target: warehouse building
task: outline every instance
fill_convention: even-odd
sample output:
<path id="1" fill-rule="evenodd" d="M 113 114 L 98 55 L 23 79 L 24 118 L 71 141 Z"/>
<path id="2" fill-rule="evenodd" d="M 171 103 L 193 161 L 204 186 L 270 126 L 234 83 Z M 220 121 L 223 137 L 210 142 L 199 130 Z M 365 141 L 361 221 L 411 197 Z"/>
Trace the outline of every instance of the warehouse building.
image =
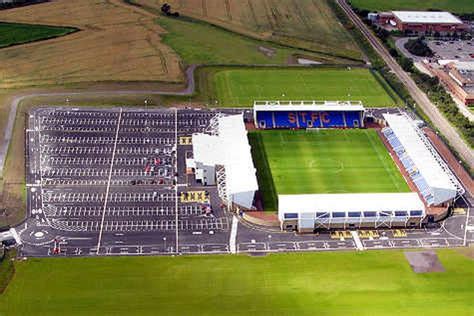
<path id="1" fill-rule="evenodd" d="M 474 105 L 474 62 L 453 62 L 446 65 L 446 69 L 448 74 L 450 78 L 454 83 L 455 87 L 448 86 L 453 94 L 454 94 L 466 105 Z"/>
<path id="2" fill-rule="evenodd" d="M 437 32 L 443 35 L 453 33 L 460 33 L 468 30 L 468 26 L 462 22 L 459 18 L 448 12 L 442 11 L 394 11 L 390 12 L 382 12 L 375 15 L 371 14 L 368 18 L 382 26 L 385 25 L 389 25 L 401 31 L 406 32 L 404 31 L 420 34 L 433 33 Z"/>

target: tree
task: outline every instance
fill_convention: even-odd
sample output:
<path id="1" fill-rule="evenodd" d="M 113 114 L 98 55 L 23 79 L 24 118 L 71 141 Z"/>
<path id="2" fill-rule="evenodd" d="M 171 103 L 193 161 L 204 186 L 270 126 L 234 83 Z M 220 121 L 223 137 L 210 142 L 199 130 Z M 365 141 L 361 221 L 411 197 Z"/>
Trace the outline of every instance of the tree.
<path id="1" fill-rule="evenodd" d="M 389 52 L 392 57 L 398 57 L 399 55 L 397 50 L 393 48 L 391 48 L 390 47 Z"/>
<path id="2" fill-rule="evenodd" d="M 411 39 L 406 42 L 404 46 L 408 51 L 414 55 L 419 56 L 426 57 L 430 57 L 434 55 L 433 51 L 431 50 L 425 42 L 424 37 L 420 37 L 416 39 Z"/>
<path id="3" fill-rule="evenodd" d="M 403 70 L 407 72 L 412 72 L 413 70 L 413 62 L 412 60 L 408 58 L 402 57 L 400 60 L 400 64 Z"/>
<path id="4" fill-rule="evenodd" d="M 166 13 L 164 14 L 169 15 L 171 8 L 171 7 L 168 3 L 164 3 L 161 7 L 161 8 L 162 13 Z"/>

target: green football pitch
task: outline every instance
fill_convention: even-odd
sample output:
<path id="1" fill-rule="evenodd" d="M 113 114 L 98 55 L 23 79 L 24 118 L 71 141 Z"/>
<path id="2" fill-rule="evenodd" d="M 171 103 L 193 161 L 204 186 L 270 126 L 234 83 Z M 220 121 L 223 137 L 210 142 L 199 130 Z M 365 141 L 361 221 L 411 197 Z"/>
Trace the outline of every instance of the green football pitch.
<path id="1" fill-rule="evenodd" d="M 15 274 L 6 291 L 0 295 L 0 315 L 248 315 L 359 315 L 386 315 L 407 316 L 416 315 L 465 316 L 474 314 L 472 299 L 474 295 L 474 261 L 456 250 L 437 250 L 439 258 L 446 271 L 442 273 L 417 274 L 412 271 L 402 251 L 389 251 L 382 251 L 275 254 L 264 257 L 234 256 L 122 257 L 85 258 L 55 258 L 31 259 L 15 263 Z"/>
<path id="2" fill-rule="evenodd" d="M 345 100 L 362 101 L 366 107 L 392 107 L 397 105 L 397 98 L 393 91 L 387 86 L 382 86 L 380 79 L 375 77 L 368 69 L 360 68 L 332 68 L 294 69 L 276 69 L 242 69 L 224 70 L 216 72 L 212 79 L 216 97 L 220 106 L 229 107 L 252 107 L 255 100 L 320 100 L 325 101 Z"/>
<path id="3" fill-rule="evenodd" d="M 354 129 L 350 130 L 321 130 L 307 131 L 277 130 L 252 132 L 251 140 L 252 146 L 263 147 L 254 149 L 254 158 L 257 163 L 259 186 L 263 192 L 266 211 L 268 203 L 273 209 L 271 199 L 275 199 L 277 194 L 347 193 L 367 193 L 410 192 L 409 188 L 375 130 L 367 129 Z M 256 143 L 255 136 L 261 139 Z M 274 185 L 275 194 L 271 192 Z M 255 156 L 260 151 L 260 157 Z"/>

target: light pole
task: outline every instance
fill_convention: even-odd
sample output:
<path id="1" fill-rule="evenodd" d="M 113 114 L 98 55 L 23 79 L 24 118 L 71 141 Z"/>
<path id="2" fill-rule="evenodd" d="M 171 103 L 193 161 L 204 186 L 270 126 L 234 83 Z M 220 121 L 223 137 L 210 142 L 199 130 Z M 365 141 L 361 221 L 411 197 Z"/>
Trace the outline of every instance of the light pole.
<path id="1" fill-rule="evenodd" d="M 164 245 L 164 249 L 166 253 L 166 237 L 163 237 Z"/>

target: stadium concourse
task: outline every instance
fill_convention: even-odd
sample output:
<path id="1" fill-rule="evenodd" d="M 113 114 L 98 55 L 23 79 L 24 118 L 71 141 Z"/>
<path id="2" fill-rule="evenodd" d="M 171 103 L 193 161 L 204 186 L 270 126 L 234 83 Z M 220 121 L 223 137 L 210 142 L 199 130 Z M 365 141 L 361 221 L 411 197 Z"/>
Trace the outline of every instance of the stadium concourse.
<path id="1" fill-rule="evenodd" d="M 247 109 L 211 109 L 121 108 L 93 109 L 46 107 L 30 111 L 26 133 L 28 219 L 11 233 L 21 245 L 21 254 L 27 256 L 61 256 L 130 255 L 257 252 L 392 248 L 460 246 L 474 240 L 470 213 L 460 213 L 432 226 L 421 228 L 391 229 L 389 224 L 370 228 L 341 226 L 335 231 L 323 231 L 313 234 L 299 234 L 283 231 L 278 227 L 259 226 L 243 219 L 244 212 L 255 209 L 255 202 L 258 198 L 254 164 L 250 155 L 250 148 L 244 123 L 253 121 L 255 113 Z M 408 214 L 415 219 L 424 205 L 415 193 L 398 193 L 411 195 L 406 202 Z M 316 107 L 314 118 L 332 119 L 327 110 Z M 369 204 L 360 202 L 360 212 L 371 212 Z M 308 203 L 306 210 L 317 214 L 313 204 Z M 289 209 L 301 204 L 287 200 Z M 396 217 L 398 209 L 384 210 Z M 382 119 L 375 109 L 371 114 Z M 365 123 L 359 120 L 359 128 Z"/>

